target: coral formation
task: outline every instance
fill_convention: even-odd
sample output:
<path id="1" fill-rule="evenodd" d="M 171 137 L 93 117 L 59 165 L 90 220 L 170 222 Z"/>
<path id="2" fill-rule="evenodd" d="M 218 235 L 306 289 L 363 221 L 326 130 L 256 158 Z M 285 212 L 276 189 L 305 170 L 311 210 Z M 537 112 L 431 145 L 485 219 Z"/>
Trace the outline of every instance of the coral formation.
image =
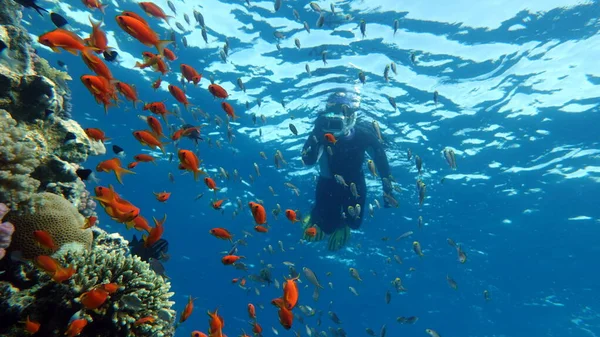
<path id="1" fill-rule="evenodd" d="M 0 204 L 0 260 L 5 256 L 6 248 L 10 245 L 11 241 L 11 237 L 14 231 L 14 226 L 9 222 L 2 222 L 3 218 L 9 211 L 8 207 L 4 204 Z"/>
<path id="2" fill-rule="evenodd" d="M 45 336 L 63 336 L 69 321 L 74 315 L 89 321 L 80 336 L 108 337 L 117 336 L 129 337 L 138 336 L 173 336 L 175 313 L 172 309 L 170 285 L 151 270 L 149 264 L 135 256 L 127 255 L 127 241 L 116 234 L 108 234 L 98 229 L 94 229 L 96 236 L 94 250 L 88 251 L 76 245 L 66 245 L 53 256 L 63 265 L 71 265 L 77 270 L 72 278 L 60 284 L 52 281 L 48 275 L 36 268 L 30 263 L 23 263 L 13 267 L 0 276 L 0 291 L 3 295 L 0 299 L 0 335 L 19 336 L 27 336 L 21 322 L 28 316 L 42 325 L 38 334 Z M 109 296 L 108 300 L 96 310 L 85 310 L 79 300 L 80 295 L 98 285 L 114 282 L 120 286 L 119 290 Z M 135 326 L 133 322 L 148 315 L 156 319 L 153 323 Z"/>
<path id="3" fill-rule="evenodd" d="M 47 191 L 62 194 L 80 209 L 81 197 L 85 190 L 85 186 L 75 173 L 77 164 L 84 162 L 88 156 L 105 154 L 106 150 L 103 144 L 89 139 L 79 124 L 72 120 L 68 119 L 70 107 L 70 92 L 66 82 L 72 79 L 68 74 L 50 66 L 46 60 L 38 56 L 31 47 L 31 38 L 25 29 L 20 26 L 20 6 L 13 1 L 7 0 L 0 0 L 0 39 L 8 46 L 7 51 L 12 63 L 0 62 L 0 182 L 0 202 L 7 204 L 12 211 L 23 212 L 31 211 L 30 196 L 37 192 Z M 65 143 L 65 137 L 68 133 L 74 135 L 75 139 Z M 82 201 L 89 206 L 95 206 L 87 200 Z M 88 215 L 94 211 L 85 208 Z"/>
<path id="4" fill-rule="evenodd" d="M 51 252 L 37 244 L 32 233 L 36 230 L 43 230 L 49 233 L 58 248 L 67 243 L 76 242 L 83 244 L 88 251 L 91 247 L 93 236 L 92 231 L 81 229 L 84 225 L 84 218 L 70 202 L 62 197 L 51 193 L 46 192 L 37 194 L 32 200 L 35 200 L 34 207 L 34 212 L 21 214 L 10 212 L 6 215 L 6 220 L 10 221 L 15 226 L 15 230 L 10 248 L 11 251 L 21 251 L 24 258 L 32 258 L 39 255 L 49 255 Z"/>

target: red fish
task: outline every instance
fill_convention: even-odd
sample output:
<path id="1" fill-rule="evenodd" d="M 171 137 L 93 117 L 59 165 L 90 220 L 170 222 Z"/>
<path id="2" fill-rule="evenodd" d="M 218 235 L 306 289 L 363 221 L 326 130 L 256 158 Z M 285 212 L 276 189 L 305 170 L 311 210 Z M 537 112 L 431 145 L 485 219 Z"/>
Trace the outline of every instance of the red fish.
<path id="1" fill-rule="evenodd" d="M 165 105 L 164 102 L 151 102 L 153 103 L 148 103 L 144 105 L 143 109 L 144 111 L 148 110 L 157 115 L 160 115 L 166 123 L 166 115 L 169 114 L 173 114 L 173 113 L 167 110 Z"/>
<path id="2" fill-rule="evenodd" d="M 116 293 L 121 287 L 116 283 L 106 283 L 101 285 L 102 289 L 109 293 L 110 294 Z"/>
<path id="3" fill-rule="evenodd" d="M 88 323 L 89 322 L 85 319 L 74 319 L 69 325 L 64 335 L 68 337 L 74 337 L 80 335 L 83 330 Z"/>
<path id="4" fill-rule="evenodd" d="M 93 310 L 98 308 L 104 304 L 108 298 L 109 293 L 101 287 L 95 287 L 88 291 L 82 294 L 79 299 L 83 306 L 87 309 Z"/>
<path id="5" fill-rule="evenodd" d="M 292 311 L 288 309 L 283 307 L 278 309 L 278 313 L 280 324 L 287 330 L 291 329 L 293 321 L 293 316 Z"/>
<path id="6" fill-rule="evenodd" d="M 151 162 L 155 164 L 156 164 L 155 159 L 153 156 L 145 154 L 139 154 L 134 156 L 134 159 L 139 162 Z"/>
<path id="7" fill-rule="evenodd" d="M 208 177 L 205 177 L 204 180 L 205 183 L 208 188 L 216 192 L 219 188 L 218 189 L 215 182 L 212 178 Z"/>
<path id="8" fill-rule="evenodd" d="M 223 202 L 227 199 L 222 199 L 220 200 L 219 200 L 211 202 L 211 204 L 212 208 L 216 210 L 221 210 L 222 208 L 222 206 Z"/>
<path id="9" fill-rule="evenodd" d="M 314 227 L 310 227 L 305 230 L 304 234 L 309 237 L 315 237 L 317 234 L 317 229 Z"/>
<path id="10" fill-rule="evenodd" d="M 157 5 L 151 2 L 139 2 L 140 7 L 150 16 L 162 19 L 168 24 L 168 19 L 172 17 L 165 14 L 165 12 Z"/>
<path id="11" fill-rule="evenodd" d="M 34 258 L 34 261 L 37 266 L 44 271 L 49 274 L 54 274 L 60 267 L 60 262 L 59 262 L 55 259 L 49 256 L 43 255 L 41 255 Z"/>
<path id="12" fill-rule="evenodd" d="M 155 227 L 153 227 L 148 235 L 143 237 L 144 243 L 144 248 L 148 248 L 155 244 L 162 236 L 164 231 L 164 223 L 166 220 L 166 213 L 165 215 L 161 221 L 156 220 L 156 218 L 153 218 L 153 219 L 155 223 Z"/>
<path id="13" fill-rule="evenodd" d="M 261 233 L 266 233 L 268 232 L 268 228 L 264 226 L 260 225 L 256 225 L 254 228 L 255 231 Z"/>
<path id="14" fill-rule="evenodd" d="M 162 78 L 160 76 L 158 79 L 153 82 L 152 87 L 155 91 L 160 87 L 162 82 Z"/>
<path id="15" fill-rule="evenodd" d="M 158 148 L 164 153 L 165 153 L 164 146 L 165 144 L 160 141 L 151 133 L 145 130 L 139 130 L 133 132 L 134 137 L 143 145 L 153 148 L 159 147 Z"/>
<path id="16" fill-rule="evenodd" d="M 296 281 L 297 281 L 299 277 L 295 277 L 293 278 L 287 279 L 283 285 L 284 294 L 283 297 L 286 309 L 291 310 L 295 307 L 298 301 L 299 295 L 298 289 Z"/>
<path id="17" fill-rule="evenodd" d="M 157 33 L 152 30 L 147 24 L 142 22 L 137 19 L 130 16 L 119 15 L 115 18 L 120 27 L 127 33 L 139 41 L 143 44 L 147 46 L 153 46 L 157 49 L 158 53 L 162 55 L 165 46 L 173 42 L 168 40 L 159 40 Z"/>
<path id="18" fill-rule="evenodd" d="M 99 9 L 104 15 L 105 8 L 109 5 L 104 5 L 98 0 L 82 0 L 82 2 L 87 8 L 94 9 Z"/>
<path id="19" fill-rule="evenodd" d="M 186 136 L 194 131 L 200 131 L 200 127 L 188 127 L 190 128 L 180 129 L 174 132 L 171 138 L 171 139 L 175 141 L 179 140 L 182 136 Z"/>
<path id="20" fill-rule="evenodd" d="M 200 161 L 196 155 L 191 151 L 182 149 L 178 151 L 178 157 L 180 161 L 180 169 L 192 171 L 194 175 L 194 178 L 196 181 L 201 173 L 203 175 L 207 173 L 199 168 Z"/>
<path id="21" fill-rule="evenodd" d="M 140 101 L 138 98 L 138 96 L 134 87 L 130 85 L 123 82 L 117 82 L 116 85 L 117 90 L 128 100 L 134 103 L 133 104 L 134 109 L 136 109 L 136 102 Z"/>
<path id="22" fill-rule="evenodd" d="M 64 29 L 58 28 L 54 30 L 41 35 L 38 39 L 39 43 L 46 46 L 50 48 L 55 52 L 59 52 L 59 47 L 75 55 L 78 55 L 78 52 L 91 52 L 93 49 L 85 45 L 84 40 L 74 33 Z"/>
<path id="23" fill-rule="evenodd" d="M 134 322 L 134 326 L 138 326 L 143 324 L 152 323 L 155 321 L 155 318 L 151 316 L 147 316 L 142 318 L 141 318 L 137 320 Z"/>
<path id="24" fill-rule="evenodd" d="M 85 128 L 84 131 L 88 137 L 96 141 L 100 141 L 104 143 L 104 141 L 110 140 L 110 138 L 107 138 L 104 132 L 101 130 L 97 128 Z"/>
<path id="25" fill-rule="evenodd" d="M 233 235 L 226 229 L 224 228 L 214 228 L 210 230 L 209 229 L 209 233 L 219 239 L 225 240 L 229 240 L 231 243 Z"/>
<path id="26" fill-rule="evenodd" d="M 153 192 L 156 197 L 156 199 L 160 202 L 166 202 L 170 197 L 171 193 L 166 191 L 164 192 L 157 193 Z"/>
<path id="27" fill-rule="evenodd" d="M 139 231 L 147 231 L 149 234 L 152 228 L 149 225 L 147 220 L 143 217 L 143 216 L 139 215 L 136 217 L 131 221 L 127 223 L 127 229 L 131 229 L 132 227 Z"/>
<path id="28" fill-rule="evenodd" d="M 135 161 L 130 163 L 126 166 L 130 169 L 134 169 L 139 163 L 140 162 Z"/>
<path id="29" fill-rule="evenodd" d="M 256 320 L 256 311 L 255 306 L 251 303 L 250 302 L 247 306 L 248 314 L 250 319 Z"/>
<path id="30" fill-rule="evenodd" d="M 70 266 L 66 268 L 59 267 L 52 277 L 53 280 L 58 283 L 61 283 L 69 279 L 74 275 L 76 271 L 74 267 Z"/>
<path id="31" fill-rule="evenodd" d="M 87 218 L 86 218 L 84 222 L 84 227 L 83 225 L 82 229 L 86 229 L 91 228 L 95 225 L 97 221 L 97 217 L 95 216 L 91 216 Z"/>
<path id="32" fill-rule="evenodd" d="M 329 142 L 334 144 L 334 146 L 337 142 L 337 141 L 334 135 L 330 133 L 326 133 L 324 136 L 325 140 Z"/>
<path id="33" fill-rule="evenodd" d="M 97 22 L 93 21 L 92 17 L 90 15 L 89 20 L 92 26 L 92 32 L 87 40 L 86 40 L 88 45 L 97 49 L 96 52 L 101 53 L 109 49 L 108 44 L 108 40 L 105 32 L 100 28 L 103 22 L 99 21 Z"/>
<path id="34" fill-rule="evenodd" d="M 119 183 L 123 184 L 122 181 L 122 174 L 135 174 L 135 172 L 125 169 L 121 165 L 120 159 L 115 157 L 111 159 L 103 161 L 96 166 L 96 171 L 101 172 L 108 172 L 113 171 Z"/>
<path id="35" fill-rule="evenodd" d="M 240 259 L 243 259 L 244 257 L 245 256 L 227 255 L 223 257 L 221 261 L 224 265 L 229 265 L 233 264 Z"/>
<path id="36" fill-rule="evenodd" d="M 202 75 L 197 72 L 194 68 L 186 64 L 182 64 L 181 63 L 180 68 L 182 74 L 182 78 L 189 82 L 193 82 L 195 86 L 199 83 L 202 77 Z"/>
<path id="37" fill-rule="evenodd" d="M 230 104 L 226 102 L 222 102 L 221 104 L 222 108 L 226 113 L 228 116 L 234 120 L 235 120 L 240 117 L 238 116 L 236 116 L 233 108 Z"/>
<path id="38" fill-rule="evenodd" d="M 215 84 L 210 84 L 208 87 L 209 92 L 216 98 L 220 98 L 224 99 L 228 97 L 229 96 L 226 90 L 219 85 Z"/>
<path id="39" fill-rule="evenodd" d="M 174 98 L 179 102 L 183 104 L 186 110 L 188 110 L 188 105 L 192 105 L 188 100 L 184 91 L 178 87 L 174 85 L 169 85 L 168 87 L 169 91 Z"/>
<path id="40" fill-rule="evenodd" d="M 158 138 L 162 137 L 166 137 L 163 133 L 162 125 L 158 119 L 152 116 L 147 116 L 146 119 L 148 125 L 152 131 L 153 134 Z"/>
<path id="41" fill-rule="evenodd" d="M 218 309 L 213 313 L 212 313 L 208 310 L 207 313 L 209 317 L 209 335 L 212 337 L 224 337 L 222 333 L 222 330 L 224 326 L 224 322 L 223 318 L 219 315 L 218 314 Z"/>
<path id="42" fill-rule="evenodd" d="M 252 214 L 257 225 L 262 225 L 266 223 L 266 212 L 263 206 L 260 204 L 253 202 L 249 202 L 249 206 L 251 210 Z"/>
<path id="43" fill-rule="evenodd" d="M 44 248 L 54 252 L 58 249 L 51 236 L 47 231 L 43 230 L 35 230 L 33 233 L 34 238 L 38 244 Z"/>
<path id="44" fill-rule="evenodd" d="M 164 50 L 164 55 L 167 60 L 171 61 L 175 61 L 177 58 L 177 57 L 173 51 L 168 48 L 165 47 Z"/>
<path id="45" fill-rule="evenodd" d="M 288 220 L 289 220 L 293 223 L 298 222 L 296 212 L 290 209 L 287 209 L 285 212 L 285 214 Z"/>
<path id="46" fill-rule="evenodd" d="M 194 306 L 193 301 L 196 299 L 193 299 L 190 295 L 188 301 L 180 317 L 179 323 L 183 323 L 184 322 L 188 319 L 192 312 L 194 308 Z"/>
<path id="47" fill-rule="evenodd" d="M 126 16 L 133 18 L 137 20 L 143 24 L 147 26 L 149 26 L 148 22 L 140 15 L 134 12 L 128 11 L 123 11 L 121 14 L 121 15 Z"/>
<path id="48" fill-rule="evenodd" d="M 35 321 L 31 321 L 29 316 L 27 316 L 27 318 L 25 322 L 24 321 L 25 326 L 25 330 L 30 334 L 34 334 L 38 332 L 40 328 L 41 324 Z"/>
<path id="49" fill-rule="evenodd" d="M 200 331 L 196 330 L 191 333 L 191 337 L 208 337 L 207 335 Z"/>
<path id="50" fill-rule="evenodd" d="M 84 52 L 81 55 L 82 59 L 87 66 L 91 70 L 99 76 L 106 78 L 109 82 L 113 79 L 112 74 L 110 70 L 101 58 L 92 53 Z"/>

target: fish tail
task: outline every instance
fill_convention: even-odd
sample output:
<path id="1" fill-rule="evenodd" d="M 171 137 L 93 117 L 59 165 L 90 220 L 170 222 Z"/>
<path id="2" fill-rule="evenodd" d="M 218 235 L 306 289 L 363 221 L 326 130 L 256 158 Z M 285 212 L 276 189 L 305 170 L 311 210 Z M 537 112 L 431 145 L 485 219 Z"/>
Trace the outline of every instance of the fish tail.
<path id="1" fill-rule="evenodd" d="M 136 173 L 132 171 L 127 169 L 122 168 L 118 168 L 114 170 L 116 177 L 119 183 L 123 184 L 122 181 L 122 174 L 134 174 Z"/>
<path id="2" fill-rule="evenodd" d="M 165 47 L 174 42 L 171 40 L 159 40 L 156 45 L 157 51 L 158 51 L 160 55 L 164 55 L 164 49 Z"/>

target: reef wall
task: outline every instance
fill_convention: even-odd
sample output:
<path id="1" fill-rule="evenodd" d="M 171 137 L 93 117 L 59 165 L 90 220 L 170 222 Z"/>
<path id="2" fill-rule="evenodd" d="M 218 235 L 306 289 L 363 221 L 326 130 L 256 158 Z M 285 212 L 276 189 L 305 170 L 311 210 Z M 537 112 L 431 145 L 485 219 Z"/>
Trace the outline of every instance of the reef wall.
<path id="1" fill-rule="evenodd" d="M 0 0 L 0 38 L 8 47 L 0 53 L 0 203 L 2 216 L 10 209 L 3 221 L 0 215 L 0 251 L 4 256 L 0 256 L 0 336 L 64 336 L 72 321 L 84 322 L 85 326 L 79 336 L 170 337 L 174 335 L 175 313 L 172 309 L 170 283 L 154 272 L 149 264 L 130 254 L 126 241 L 117 234 L 109 234 L 97 227 L 87 228 L 84 218 L 94 214 L 95 205 L 85 185 L 76 172 L 89 156 L 106 154 L 103 143 L 90 140 L 78 123 L 70 118 L 70 91 L 67 84 L 71 79 L 69 75 L 50 66 L 47 61 L 35 54 L 30 36 L 21 23 L 21 6 L 12 0 Z M 83 300 L 90 291 L 107 292 L 111 292 L 99 307 L 91 308 Z M 57 251 L 40 244 L 34 231 L 42 231 L 53 238 Z M 36 322 L 33 326 L 24 322 Z"/>
<path id="2" fill-rule="evenodd" d="M 81 210 L 84 215 L 90 215 L 93 204 L 89 202 L 84 184 L 76 174 L 76 169 L 91 155 L 103 155 L 106 150 L 103 144 L 89 139 L 80 125 L 70 119 L 69 89 L 66 82 L 72 79 L 68 74 L 51 67 L 46 60 L 37 55 L 31 45 L 31 38 L 20 23 L 22 15 L 21 6 L 11 0 L 0 0 L 0 39 L 9 47 L 3 53 L 4 57 L 0 58 L 0 203 L 6 203 L 12 211 L 20 212 L 32 209 L 31 197 L 34 193 L 44 191 L 61 194 Z M 72 133 L 75 137 L 73 141 L 65 142 L 66 133 Z"/>

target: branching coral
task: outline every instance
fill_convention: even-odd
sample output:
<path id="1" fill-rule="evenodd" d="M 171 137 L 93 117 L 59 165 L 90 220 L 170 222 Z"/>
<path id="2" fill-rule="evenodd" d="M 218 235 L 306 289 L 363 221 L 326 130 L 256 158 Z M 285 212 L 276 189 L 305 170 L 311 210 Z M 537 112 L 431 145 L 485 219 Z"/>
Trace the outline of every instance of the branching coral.
<path id="1" fill-rule="evenodd" d="M 94 249 L 90 251 L 83 250 L 74 245 L 66 245 L 53 256 L 63 265 L 72 265 L 78 272 L 68 281 L 58 284 L 29 263 L 21 264 L 1 277 L 10 278 L 11 283 L 0 281 L 0 293 L 4 293 L 0 300 L 0 335 L 25 336 L 22 323 L 17 323 L 28 316 L 38 321 L 41 325 L 40 334 L 44 336 L 63 336 L 70 318 L 74 315 L 86 318 L 89 322 L 80 336 L 109 337 L 117 336 L 128 337 L 139 336 L 166 337 L 173 336 L 174 332 L 173 325 L 175 316 L 170 299 L 173 293 L 169 292 L 170 284 L 152 271 L 147 263 L 134 256 L 127 255 L 125 241 L 97 230 L 98 235 Z M 110 295 L 107 301 L 96 310 L 85 310 L 79 300 L 80 295 L 98 285 L 115 282 L 121 288 Z M 152 323 L 135 326 L 134 322 L 141 318 L 150 316 L 156 320 Z"/>

